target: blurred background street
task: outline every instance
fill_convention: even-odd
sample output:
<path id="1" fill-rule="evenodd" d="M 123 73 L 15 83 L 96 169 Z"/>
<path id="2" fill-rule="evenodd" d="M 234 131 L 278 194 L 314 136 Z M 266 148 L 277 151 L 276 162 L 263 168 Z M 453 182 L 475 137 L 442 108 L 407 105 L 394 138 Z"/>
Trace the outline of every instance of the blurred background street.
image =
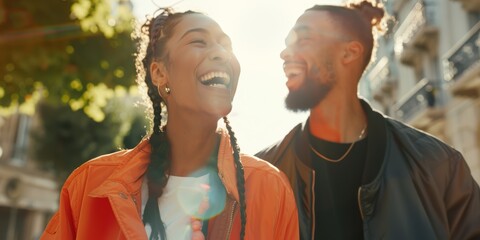
<path id="1" fill-rule="evenodd" d="M 314 4 L 337 4 L 342 1 L 286 1 L 265 1 L 185 0 L 176 5 L 176 1 L 124 0 L 0 0 L 0 240 L 33 240 L 39 237 L 58 206 L 59 190 L 68 175 L 78 166 L 89 159 L 124 148 L 133 148 L 146 134 L 148 124 L 135 81 L 134 55 L 136 50 L 134 35 L 135 19 L 141 22 L 159 6 L 174 6 L 176 10 L 190 9 L 206 13 L 218 22 L 231 38 L 242 68 L 242 72 L 230 119 L 243 152 L 252 154 L 279 139 L 295 125 L 306 118 L 306 114 L 291 113 L 284 109 L 283 100 L 287 92 L 279 53 L 283 49 L 285 37 L 299 15 Z M 379 0 L 395 20 L 389 21 L 386 35 L 378 39 L 379 45 L 376 58 L 367 69 L 360 83 L 359 94 L 370 102 L 378 111 L 429 133 L 456 148 L 465 156 L 476 182 L 480 181 L 480 0 Z"/>

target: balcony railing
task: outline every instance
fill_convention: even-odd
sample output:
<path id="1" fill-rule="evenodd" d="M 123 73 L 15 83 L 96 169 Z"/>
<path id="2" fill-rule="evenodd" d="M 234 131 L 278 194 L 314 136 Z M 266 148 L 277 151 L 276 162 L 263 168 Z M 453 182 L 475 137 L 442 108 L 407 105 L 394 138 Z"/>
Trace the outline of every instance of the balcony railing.
<path id="1" fill-rule="evenodd" d="M 401 61 L 407 64 L 412 61 L 413 54 L 417 52 L 418 48 L 423 48 L 431 51 L 436 48 L 431 43 L 436 39 L 435 37 L 438 32 L 438 28 L 434 26 L 433 9 L 427 9 L 424 3 L 418 1 L 414 6 L 395 33 L 394 37 L 395 43 L 394 49 L 396 54 L 400 56 Z"/>
<path id="2" fill-rule="evenodd" d="M 471 12 L 479 12 L 480 10 L 480 1 L 476 0 L 453 0 L 456 1 L 461 2 L 462 6 L 466 11 Z"/>
<path id="3" fill-rule="evenodd" d="M 389 61 L 387 57 L 383 57 L 383 58 L 379 60 L 375 66 L 370 70 L 367 76 L 370 82 L 370 86 L 374 99 L 380 103 L 384 103 L 385 99 L 391 98 L 393 87 L 395 79 L 392 76 L 391 71 L 389 65 Z"/>
<path id="4" fill-rule="evenodd" d="M 480 23 L 479 21 L 466 35 L 446 56 L 443 62 L 444 70 L 444 74 L 445 80 L 450 81 L 458 81 L 462 75 L 468 69 L 475 64 L 479 64 L 480 56 Z"/>
<path id="5" fill-rule="evenodd" d="M 377 64 L 370 70 L 368 74 L 368 78 L 370 81 L 372 90 L 379 89 L 383 81 L 385 81 L 390 75 L 390 71 L 388 67 L 388 59 L 387 57 L 383 57 L 383 58 L 379 60 Z"/>
<path id="6" fill-rule="evenodd" d="M 390 12 L 398 12 L 405 6 L 408 1 L 409 0 L 387 0 L 388 5 L 391 5 L 392 9 L 387 9 L 387 11 L 389 10 L 393 10 Z"/>
<path id="7" fill-rule="evenodd" d="M 436 89 L 436 86 L 433 81 L 430 81 L 426 79 L 423 79 L 416 85 L 414 89 L 407 94 L 398 102 L 394 108 L 394 113 L 397 118 L 403 121 L 407 122 L 413 119 L 416 115 L 429 108 L 432 108 L 438 105 L 437 97 L 435 93 Z"/>

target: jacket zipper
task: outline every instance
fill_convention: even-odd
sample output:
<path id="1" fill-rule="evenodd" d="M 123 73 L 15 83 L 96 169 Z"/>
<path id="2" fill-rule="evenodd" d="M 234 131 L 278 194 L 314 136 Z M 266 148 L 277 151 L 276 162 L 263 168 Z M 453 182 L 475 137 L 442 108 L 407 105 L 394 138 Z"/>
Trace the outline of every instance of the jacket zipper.
<path id="1" fill-rule="evenodd" d="M 139 206 L 137 205 L 137 201 L 135 195 L 131 195 L 131 196 L 136 208 L 137 208 L 138 211 L 139 207 L 138 209 Z M 140 208 L 140 213 L 139 211 L 141 217 L 141 208 Z"/>
<path id="2" fill-rule="evenodd" d="M 364 216 L 363 209 L 361 203 L 361 191 L 362 187 L 360 186 L 358 190 L 357 199 L 358 197 L 358 203 L 359 209 L 361 216 L 363 222 L 364 220 Z"/>
<path id="3" fill-rule="evenodd" d="M 231 230 L 233 225 L 233 219 L 236 205 L 236 201 L 234 201 L 232 207 L 232 209 L 229 220 L 229 225 L 226 237 L 226 240 L 228 240 L 230 237 Z"/>
<path id="4" fill-rule="evenodd" d="M 233 223 L 233 220 L 236 204 L 237 203 L 234 199 L 232 206 L 232 210 L 230 216 L 228 229 L 226 237 L 226 240 L 228 240 L 230 235 Z M 226 186 L 223 176 L 219 171 L 218 173 L 217 173 L 224 187 L 225 186 Z M 229 195 L 230 193 L 227 188 L 226 190 Z"/>
<path id="5" fill-rule="evenodd" d="M 315 170 L 312 170 L 312 186 L 311 190 L 312 196 L 312 210 L 311 214 L 312 218 L 312 238 L 310 239 L 314 240 L 315 238 L 315 228 L 316 224 L 315 217 L 315 190 L 314 192 L 315 186 Z"/>

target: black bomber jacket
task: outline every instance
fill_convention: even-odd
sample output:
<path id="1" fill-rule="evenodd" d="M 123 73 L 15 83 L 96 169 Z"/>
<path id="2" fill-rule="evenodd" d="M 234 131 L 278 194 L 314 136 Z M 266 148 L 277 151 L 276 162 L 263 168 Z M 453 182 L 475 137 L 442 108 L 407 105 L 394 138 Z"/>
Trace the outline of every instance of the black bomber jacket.
<path id="1" fill-rule="evenodd" d="M 362 105 L 367 115 L 369 133 L 366 164 L 362 180 L 362 184 L 358 190 L 358 202 L 364 226 L 364 239 L 406 239 L 410 240 L 443 239 L 480 239 L 480 188 L 472 177 L 468 166 L 459 152 L 432 136 L 384 116 L 374 110 L 362 99 Z M 286 174 L 294 191 L 299 211 L 300 235 L 302 240 L 315 239 L 314 199 L 322 195 L 315 196 L 314 187 L 314 172 L 310 167 L 310 151 L 308 147 L 308 119 L 307 122 L 299 124 L 288 133 L 282 141 L 256 154 L 256 156 L 271 162 Z"/>

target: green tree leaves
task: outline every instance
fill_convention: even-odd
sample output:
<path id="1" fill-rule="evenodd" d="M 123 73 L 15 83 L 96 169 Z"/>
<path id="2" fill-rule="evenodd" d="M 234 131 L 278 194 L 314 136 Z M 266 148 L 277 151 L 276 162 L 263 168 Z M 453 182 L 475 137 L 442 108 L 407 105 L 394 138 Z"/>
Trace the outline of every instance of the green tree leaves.
<path id="1" fill-rule="evenodd" d="M 135 75 L 134 60 L 135 44 L 131 37 L 133 17 L 129 1 L 121 0 L 45 0 L 39 1 L 17 0 L 0 2 L 0 11 L 4 17 L 0 16 L 0 108 L 4 108 L 0 114 L 13 106 L 33 104 L 39 99 L 33 96 L 39 92 L 42 97 L 52 104 L 66 104 L 75 110 L 83 110 L 88 114 L 92 113 L 90 104 L 100 101 L 94 98 L 105 96 L 96 95 L 98 89 L 120 87 L 128 88 L 134 84 Z M 101 122 L 101 118 L 91 115 L 93 119 Z"/>
<path id="2" fill-rule="evenodd" d="M 0 114 L 9 114 L 17 111 L 32 114 L 37 110 L 35 117 L 38 121 L 32 132 L 32 157 L 40 161 L 45 168 L 54 169 L 61 178 L 86 161 L 103 154 L 115 151 L 122 147 L 134 147 L 145 134 L 147 122 L 143 108 L 135 107 L 136 98 L 134 54 L 137 46 L 130 36 L 133 30 L 133 17 L 129 0 L 0 0 Z"/>
<path id="3" fill-rule="evenodd" d="M 86 161 L 94 158 L 103 154 L 114 152 L 122 148 L 132 148 L 145 136 L 147 121 L 144 116 L 144 109 L 135 107 L 136 98 L 126 97 L 114 98 L 103 108 L 105 117 L 101 122 L 95 121 L 80 111 L 74 111 L 67 106 L 56 106 L 42 101 L 38 106 L 37 112 L 39 121 L 36 129 L 31 133 L 32 141 L 32 153 L 35 159 L 42 163 L 45 168 L 55 170 L 56 174 L 61 180 L 77 167 Z"/>

